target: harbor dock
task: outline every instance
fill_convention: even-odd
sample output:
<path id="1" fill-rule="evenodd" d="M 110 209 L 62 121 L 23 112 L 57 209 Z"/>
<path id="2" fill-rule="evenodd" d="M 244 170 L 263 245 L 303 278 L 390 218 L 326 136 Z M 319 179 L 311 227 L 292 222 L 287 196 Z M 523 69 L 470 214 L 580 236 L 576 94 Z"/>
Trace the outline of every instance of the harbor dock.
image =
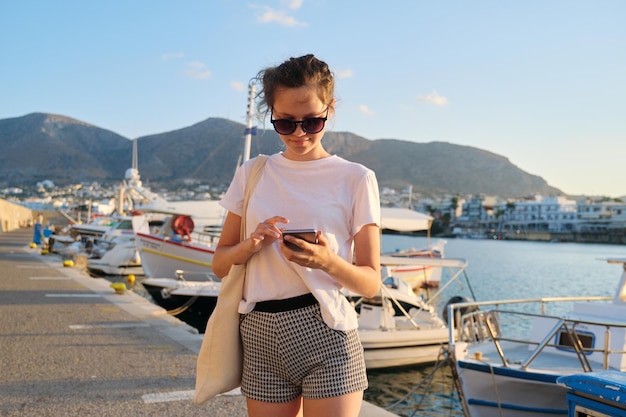
<path id="1" fill-rule="evenodd" d="M 65 266 L 56 255 L 41 255 L 41 247 L 29 247 L 33 235 L 32 228 L 0 233 L 0 396 L 0 416 L 186 416 L 247 417 L 245 399 L 238 391 L 218 396 L 201 405 L 193 405 L 196 358 L 203 338 L 196 329 L 169 315 L 160 307 L 132 291 L 118 294 L 106 279 L 91 277 L 82 269 Z M 391 417 L 395 415 L 368 403 L 364 403 L 359 417 Z"/>

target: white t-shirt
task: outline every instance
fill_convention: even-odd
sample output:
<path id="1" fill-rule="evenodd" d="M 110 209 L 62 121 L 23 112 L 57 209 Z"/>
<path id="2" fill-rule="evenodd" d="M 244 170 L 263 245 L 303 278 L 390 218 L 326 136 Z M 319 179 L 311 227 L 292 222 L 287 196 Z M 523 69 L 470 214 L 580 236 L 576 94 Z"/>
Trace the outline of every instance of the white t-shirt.
<path id="1" fill-rule="evenodd" d="M 375 224 L 380 227 L 380 205 L 377 181 L 374 172 L 363 166 L 336 156 L 310 161 L 292 161 L 278 153 L 269 157 L 248 204 L 246 237 L 253 231 L 257 224 L 273 216 L 282 216 L 290 220 L 288 224 L 277 224 L 279 228 L 297 229 L 310 228 L 321 230 L 328 241 L 331 249 L 350 262 L 353 258 L 353 237 L 364 225 Z M 275 242 L 248 259 L 244 289 L 244 297 L 238 311 L 243 314 L 250 312 L 258 301 L 284 299 L 311 292 L 319 300 L 325 323 L 338 331 L 358 328 L 356 312 L 342 293 L 340 284 L 322 270 L 302 267 L 285 259 L 280 251 L 279 244 Z M 227 210 L 241 216 L 245 188 L 254 159 L 250 160 L 237 170 L 230 186 L 220 203 Z"/>

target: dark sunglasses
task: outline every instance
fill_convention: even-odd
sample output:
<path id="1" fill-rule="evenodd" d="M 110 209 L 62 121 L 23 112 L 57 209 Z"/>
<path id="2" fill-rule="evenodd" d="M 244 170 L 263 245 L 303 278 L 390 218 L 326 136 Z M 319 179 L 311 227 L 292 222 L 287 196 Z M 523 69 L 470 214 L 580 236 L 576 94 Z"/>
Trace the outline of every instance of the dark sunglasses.
<path id="1" fill-rule="evenodd" d="M 270 120 L 273 125 L 276 132 L 282 135 L 289 135 L 295 132 L 298 124 L 300 124 L 304 132 L 308 134 L 314 134 L 318 133 L 324 129 L 325 123 L 328 119 L 329 108 L 327 108 L 325 117 L 316 117 L 304 118 L 299 121 L 288 119 L 273 119 L 273 113 Z"/>

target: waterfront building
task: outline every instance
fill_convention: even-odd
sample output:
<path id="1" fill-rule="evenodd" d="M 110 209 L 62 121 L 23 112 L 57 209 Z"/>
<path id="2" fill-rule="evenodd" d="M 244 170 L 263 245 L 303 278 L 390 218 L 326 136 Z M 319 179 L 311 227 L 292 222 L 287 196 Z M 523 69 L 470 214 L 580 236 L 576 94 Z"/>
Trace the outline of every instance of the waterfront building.
<path id="1" fill-rule="evenodd" d="M 626 204 L 622 202 L 608 201 L 595 202 L 587 200 L 577 205 L 577 224 L 576 231 L 581 232 L 604 232 L 626 228 Z"/>
<path id="2" fill-rule="evenodd" d="M 500 213 L 500 218 L 501 230 L 508 231 L 537 231 L 557 233 L 570 232 L 575 229 L 575 225 L 577 222 L 577 202 L 564 196 L 554 197 L 543 197 L 538 195 L 525 200 L 505 203 L 499 203 L 497 211 Z"/>

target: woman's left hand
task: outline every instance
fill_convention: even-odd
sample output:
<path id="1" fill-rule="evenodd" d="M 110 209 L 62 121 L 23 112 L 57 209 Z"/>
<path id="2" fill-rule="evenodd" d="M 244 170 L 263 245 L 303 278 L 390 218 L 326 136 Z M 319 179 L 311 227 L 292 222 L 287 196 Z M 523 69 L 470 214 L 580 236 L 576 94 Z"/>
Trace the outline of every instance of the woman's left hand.
<path id="1" fill-rule="evenodd" d="M 318 231 L 317 239 L 318 243 L 314 244 L 292 236 L 287 236 L 285 239 L 294 245 L 298 246 L 301 250 L 293 250 L 286 246 L 284 242 L 280 242 L 280 250 L 286 259 L 301 266 L 316 269 L 324 269 L 324 266 L 328 264 L 334 253 L 330 250 L 328 241 L 321 232 Z"/>

